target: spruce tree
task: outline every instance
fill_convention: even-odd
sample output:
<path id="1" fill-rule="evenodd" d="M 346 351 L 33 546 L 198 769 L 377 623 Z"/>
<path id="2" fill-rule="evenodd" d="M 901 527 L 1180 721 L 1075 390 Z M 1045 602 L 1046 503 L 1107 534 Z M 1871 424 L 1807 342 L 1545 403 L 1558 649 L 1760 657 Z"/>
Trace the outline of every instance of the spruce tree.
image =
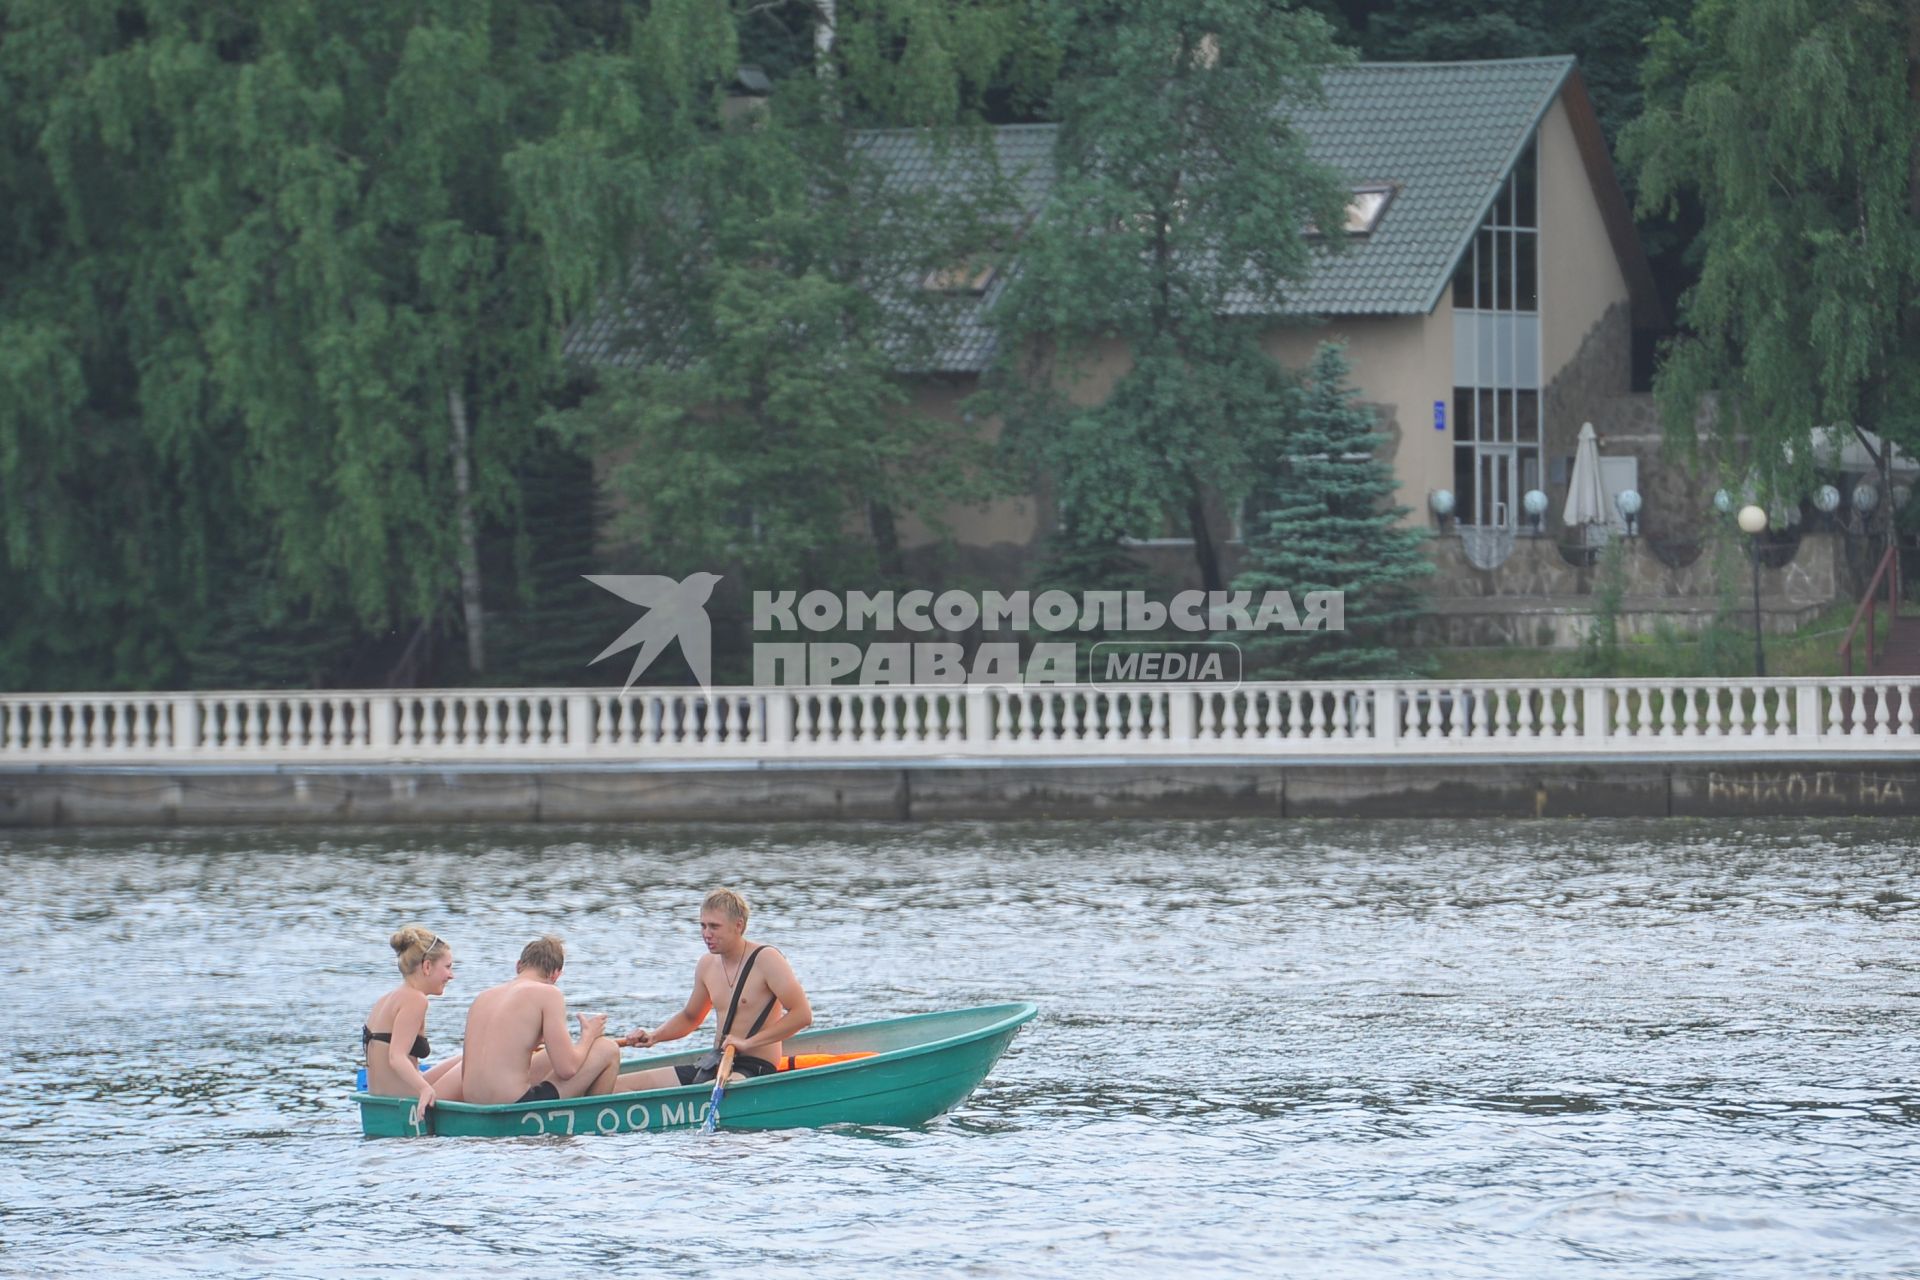
<path id="1" fill-rule="evenodd" d="M 1265 630 L 1247 645 L 1248 666 L 1291 678 L 1346 678 L 1403 674 L 1408 667 L 1397 648 L 1397 630 L 1419 612 L 1416 581 L 1434 570 L 1422 551 L 1425 532 L 1400 523 L 1410 509 L 1393 503 L 1397 480 L 1376 452 L 1382 441 L 1372 411 L 1357 401 L 1348 381 L 1348 364 L 1342 346 L 1324 343 L 1316 354 L 1287 431 L 1284 455 L 1273 460 L 1267 480 L 1254 490 L 1255 528 L 1249 531 L 1247 560 L 1233 587 L 1252 592 L 1257 605 L 1267 591 L 1286 591 L 1303 611 L 1307 591 L 1344 592 L 1344 631 Z"/>

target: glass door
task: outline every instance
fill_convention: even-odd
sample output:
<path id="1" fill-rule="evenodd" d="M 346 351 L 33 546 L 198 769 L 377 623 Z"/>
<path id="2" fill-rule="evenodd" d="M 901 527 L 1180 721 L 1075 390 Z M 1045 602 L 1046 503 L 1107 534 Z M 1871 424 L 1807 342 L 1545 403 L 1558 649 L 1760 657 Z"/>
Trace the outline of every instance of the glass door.
<path id="1" fill-rule="evenodd" d="M 1490 446 L 1482 444 L 1476 450 L 1477 473 L 1474 488 L 1475 507 L 1473 522 L 1484 527 L 1511 528 L 1520 509 L 1516 449 L 1512 446 Z"/>

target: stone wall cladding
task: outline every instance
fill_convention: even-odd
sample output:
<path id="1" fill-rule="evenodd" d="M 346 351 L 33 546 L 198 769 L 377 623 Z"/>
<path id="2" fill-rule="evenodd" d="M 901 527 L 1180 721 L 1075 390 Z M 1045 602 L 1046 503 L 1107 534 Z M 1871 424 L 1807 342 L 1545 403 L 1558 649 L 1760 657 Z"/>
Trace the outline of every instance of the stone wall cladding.
<path id="1" fill-rule="evenodd" d="M 1516 538 L 1512 555 L 1504 564 L 1493 570 L 1478 569 L 1467 559 L 1460 538 L 1445 535 L 1431 541 L 1431 554 L 1437 569 L 1426 590 L 1432 599 L 1547 599 L 1591 596 L 1599 587 L 1600 568 L 1570 563 L 1552 536 L 1533 537 L 1523 534 Z M 1720 574 L 1730 567 L 1741 574 L 1735 595 L 1743 600 L 1749 596 L 1744 555 L 1729 564 L 1719 564 L 1710 543 L 1695 560 L 1677 566 L 1664 561 L 1648 537 L 1621 539 L 1625 551 L 1623 588 L 1626 596 L 1714 603 L 1723 586 Z M 1802 535 L 1790 561 L 1779 567 L 1762 567 L 1761 592 L 1764 602 L 1795 606 L 1826 605 L 1847 592 L 1847 570 L 1843 535 L 1819 532 Z"/>
<path id="2" fill-rule="evenodd" d="M 1627 303 L 1616 304 L 1589 332 L 1576 355 L 1543 391 L 1543 447 L 1550 479 L 1554 458 L 1573 459 L 1581 424 L 1593 422 L 1603 456 L 1633 455 L 1638 461 L 1638 489 L 1644 501 L 1638 532 L 1647 539 L 1677 547 L 1702 541 L 1714 491 L 1719 487 L 1709 447 L 1689 461 L 1670 448 L 1652 395 L 1630 392 L 1632 323 Z M 1548 486 L 1550 518 L 1557 520 L 1566 500 L 1566 484 Z M 1709 427 L 1714 406 L 1703 405 L 1697 434 Z"/>
<path id="3" fill-rule="evenodd" d="M 1506 563 L 1490 571 L 1477 568 L 1467 559 L 1460 538 L 1437 537 L 1429 550 L 1437 570 L 1428 594 L 1427 612 L 1410 627 L 1411 642 L 1424 647 L 1571 647 L 1581 643 L 1593 616 L 1602 569 L 1570 562 L 1553 538 L 1521 535 Z M 1684 634 L 1696 633 L 1712 622 L 1727 596 L 1736 626 L 1749 626 L 1751 593 L 1748 562 L 1734 543 L 1721 548 L 1709 539 L 1694 560 L 1671 564 L 1649 538 L 1621 539 L 1624 552 L 1620 629 L 1624 635 L 1654 634 L 1663 623 Z M 1760 577 L 1762 628 L 1772 634 L 1794 634 L 1839 599 L 1853 598 L 1846 540 L 1841 534 L 1819 532 L 1802 535 L 1789 562 L 1776 567 L 1763 564 Z"/>
<path id="4" fill-rule="evenodd" d="M 1581 423 L 1592 420 L 1599 405 L 1625 395 L 1631 387 L 1632 324 L 1630 303 L 1622 301 L 1610 307 L 1585 336 L 1577 352 L 1542 390 L 1543 467 L 1549 501 L 1549 519 L 1557 519 L 1565 504 L 1567 485 L 1551 483 L 1553 459 L 1573 457 Z"/>
<path id="5" fill-rule="evenodd" d="M 1638 484 L 1644 503 L 1639 532 L 1650 540 L 1673 547 L 1698 544 L 1706 539 L 1708 522 L 1718 517 L 1711 500 L 1720 485 L 1710 443 L 1705 441 L 1695 457 L 1684 458 L 1663 429 L 1655 399 L 1647 393 L 1617 396 L 1594 406 L 1592 420 L 1603 441 L 1602 454 L 1613 456 L 1631 454 L 1638 459 Z M 1712 409 L 1708 405 L 1694 430 L 1701 432 Z"/>

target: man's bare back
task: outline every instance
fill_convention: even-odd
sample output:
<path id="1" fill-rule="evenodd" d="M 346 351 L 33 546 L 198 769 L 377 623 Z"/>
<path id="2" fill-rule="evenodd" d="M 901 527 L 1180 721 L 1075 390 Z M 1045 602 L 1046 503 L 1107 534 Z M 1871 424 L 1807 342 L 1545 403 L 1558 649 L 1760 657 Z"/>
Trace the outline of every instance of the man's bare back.
<path id="1" fill-rule="evenodd" d="M 557 939 L 540 939 L 525 949 L 514 980 L 479 993 L 471 1006 L 466 1025 L 464 1095 L 467 1102 L 491 1104 L 578 1097 L 611 1092 L 619 1069 L 618 1046 L 603 1036 L 605 1015 L 580 1015 L 581 1037 L 576 1045 L 567 1030 L 565 1000 L 556 985 L 562 953 Z"/>

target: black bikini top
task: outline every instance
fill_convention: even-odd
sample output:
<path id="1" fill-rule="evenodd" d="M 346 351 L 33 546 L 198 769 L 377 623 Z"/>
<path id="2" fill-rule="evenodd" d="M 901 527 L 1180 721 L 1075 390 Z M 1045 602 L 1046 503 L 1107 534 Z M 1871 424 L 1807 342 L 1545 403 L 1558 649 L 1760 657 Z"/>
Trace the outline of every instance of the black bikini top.
<path id="1" fill-rule="evenodd" d="M 426 1059 L 430 1054 L 430 1045 L 423 1033 L 416 1036 L 409 1055 L 416 1059 Z M 363 1051 L 370 1042 L 379 1041 L 391 1044 L 392 1040 L 391 1032 L 373 1033 L 363 1024 L 362 1035 L 362 1047 Z"/>

